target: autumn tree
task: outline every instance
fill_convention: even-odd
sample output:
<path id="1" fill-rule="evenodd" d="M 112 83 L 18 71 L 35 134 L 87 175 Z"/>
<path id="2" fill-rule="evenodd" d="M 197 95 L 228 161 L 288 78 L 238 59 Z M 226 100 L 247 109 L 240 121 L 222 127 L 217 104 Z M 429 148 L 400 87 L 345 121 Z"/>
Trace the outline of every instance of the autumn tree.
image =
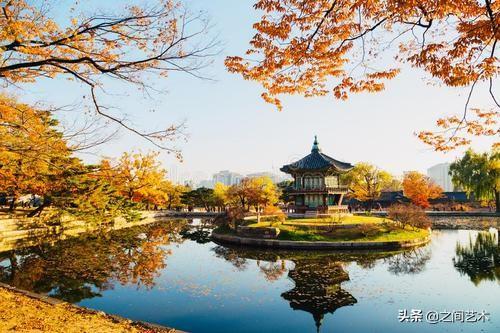
<path id="1" fill-rule="evenodd" d="M 227 197 L 233 208 L 238 207 L 247 212 L 253 207 L 257 214 L 258 220 L 259 222 L 262 208 L 273 205 L 277 203 L 280 195 L 279 190 L 269 177 L 263 176 L 264 177 L 246 178 L 244 179 L 238 184 L 230 186 L 227 192 Z"/>
<path id="2" fill-rule="evenodd" d="M 64 177 L 78 169 L 81 164 L 77 159 L 71 157 L 71 152 L 58 127 L 58 123 L 50 111 L 41 110 L 19 102 L 13 97 L 0 94 L 0 188 L 8 195 L 12 197 L 10 209 L 14 209 L 17 197 L 24 194 L 36 194 L 43 196 L 61 187 L 64 182 Z"/>
<path id="3" fill-rule="evenodd" d="M 429 207 L 429 199 L 435 199 L 441 196 L 443 191 L 441 187 L 436 184 L 428 177 L 416 171 L 410 171 L 405 174 L 403 181 L 403 185 L 404 195 L 410 199 L 412 203 L 423 208 Z"/>
<path id="4" fill-rule="evenodd" d="M 61 132 L 52 112 L 48 110 L 43 110 L 18 102 L 15 98 L 4 95 L 0 95 L 0 169 L 0 189 L 12 198 L 10 206 L 11 211 L 15 208 L 17 198 L 22 195 L 35 194 L 42 197 L 42 204 L 26 214 L 30 216 L 40 215 L 46 207 L 52 206 L 55 210 L 54 214 L 68 213 L 84 219 L 102 222 L 119 215 L 126 217 L 130 216 L 132 208 L 107 180 L 99 176 L 96 166 L 84 165 L 81 160 L 72 155 L 75 146 L 69 146 L 67 135 Z"/>
<path id="5" fill-rule="evenodd" d="M 346 182 L 353 193 L 353 197 L 361 201 L 368 201 L 372 207 L 374 201 L 380 196 L 380 192 L 393 184 L 393 177 L 387 172 L 379 169 L 375 166 L 368 163 L 361 162 L 355 165 L 353 169 L 343 176 Z"/>
<path id="6" fill-rule="evenodd" d="M 498 99 L 495 95 L 494 82 L 500 71 L 497 52 L 500 35 L 500 2 L 491 0 L 477 1 L 458 1 L 340 0 L 256 0 L 254 8 L 262 13 L 260 20 L 252 26 L 256 32 L 244 57 L 232 56 L 225 59 L 229 72 L 240 73 L 245 79 L 259 82 L 263 88 L 262 99 L 282 109 L 280 96 L 298 94 L 308 97 L 331 95 L 343 101 L 351 94 L 363 92 L 378 92 L 385 89 L 385 83 L 399 74 L 403 64 L 425 71 L 436 83 L 451 87 L 466 87 L 467 91 L 464 108 L 459 115 L 437 120 L 438 131 L 422 131 L 418 135 L 422 141 L 433 146 L 436 150 L 445 151 L 470 142 L 469 136 L 494 136 L 499 134 L 498 120 L 500 116 Z M 483 110 L 471 109 L 469 103 L 476 87 L 485 87 L 484 91 L 489 94 L 492 107 Z"/>
<path id="7" fill-rule="evenodd" d="M 167 209 L 174 209 L 179 210 L 185 206 L 182 201 L 182 197 L 184 193 L 190 190 L 187 186 L 179 184 L 173 184 L 169 181 L 167 181 L 162 189 L 167 195 L 167 200 L 166 205 Z"/>
<path id="8" fill-rule="evenodd" d="M 137 153 L 125 153 L 114 163 L 104 159 L 101 163 L 101 175 L 117 188 L 123 196 L 134 202 L 144 203 L 148 208 L 150 204 L 159 204 L 156 201 L 161 194 L 161 190 L 160 186 L 165 179 L 166 172 L 161 166 L 157 159 L 158 153 L 153 152 L 145 154 Z"/>
<path id="9" fill-rule="evenodd" d="M 464 189 L 469 195 L 473 193 L 476 199 L 483 200 L 494 200 L 496 207 L 496 211 L 500 213 L 500 150 L 498 149 L 488 153 L 477 153 L 471 150 L 467 151 L 462 158 L 451 164 L 450 169 L 450 174 L 455 185 Z"/>
<path id="10" fill-rule="evenodd" d="M 383 189 L 383 191 L 389 191 L 387 192 L 394 191 L 400 191 L 403 189 L 401 180 L 397 178 L 392 178 L 392 179 Z"/>
<path id="11" fill-rule="evenodd" d="M 273 206 L 278 202 L 280 196 L 278 187 L 273 183 L 272 179 L 266 176 L 261 177 L 250 178 L 249 182 L 248 203 L 254 207 L 257 214 L 257 223 L 260 223 L 261 213 L 261 209 L 266 207 Z"/>
<path id="12" fill-rule="evenodd" d="M 232 185 L 228 188 L 227 193 L 227 197 L 232 207 L 239 206 L 243 210 L 247 212 L 250 210 L 250 204 L 249 199 L 251 188 L 250 178 L 245 178 L 238 184 Z"/>
<path id="13" fill-rule="evenodd" d="M 226 185 L 222 183 L 219 182 L 214 185 L 213 193 L 215 202 L 215 204 L 219 209 L 221 211 L 225 211 L 228 204 L 229 204 L 228 191 L 229 187 Z"/>
<path id="14" fill-rule="evenodd" d="M 141 90 L 149 90 L 148 80 L 153 76 L 167 77 L 171 72 L 180 72 L 197 77 L 202 77 L 199 71 L 211 62 L 206 60 L 213 54 L 216 42 L 207 36 L 209 25 L 203 14 L 192 14 L 176 0 L 154 0 L 145 5 L 128 5 L 121 11 L 115 9 L 116 14 L 106 13 L 102 11 L 94 15 L 79 14 L 77 10 L 79 5 L 76 1 L 71 9 L 58 6 L 68 20 L 58 20 L 51 15 L 53 6 L 49 0 L 35 2 L 20 0 L 0 2 L 0 79 L 6 87 L 35 82 L 41 78 L 54 78 L 61 77 L 76 81 L 88 87 L 88 94 L 85 99 L 98 114 L 145 138 L 154 144 L 170 152 L 179 153 L 174 149 L 167 146 L 167 142 L 176 138 L 179 133 L 178 126 L 173 125 L 163 129 L 151 131 L 138 129 L 100 103 L 101 97 L 109 83 L 109 78 L 137 86 Z M 69 23 L 63 25 L 60 21 Z"/>

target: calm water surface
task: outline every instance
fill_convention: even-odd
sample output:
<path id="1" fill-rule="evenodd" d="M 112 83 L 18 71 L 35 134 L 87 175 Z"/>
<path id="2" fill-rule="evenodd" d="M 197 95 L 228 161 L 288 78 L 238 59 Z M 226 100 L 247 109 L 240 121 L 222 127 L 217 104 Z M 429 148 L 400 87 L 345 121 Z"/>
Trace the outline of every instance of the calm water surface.
<path id="1" fill-rule="evenodd" d="M 0 280 L 20 288 L 48 294 L 77 304 L 134 319 L 152 322 L 192 332 L 377 332 L 500 332 L 500 269 L 497 239 L 479 237 L 477 231 L 434 231 L 430 245 L 405 252 L 380 252 L 364 253 L 271 251 L 225 247 L 211 242 L 209 238 L 210 226 L 204 221 L 177 220 L 150 226 L 130 229 L 96 237 L 86 237 L 59 242 L 52 246 L 47 245 L 0 254 Z M 425 323 L 425 313 L 429 311 L 447 312 L 461 310 L 486 311 L 490 321 L 475 323 Z M 423 323 L 399 322 L 399 310 L 420 309 L 424 315 Z M 464 245 L 462 250 L 457 250 L 457 243 Z"/>

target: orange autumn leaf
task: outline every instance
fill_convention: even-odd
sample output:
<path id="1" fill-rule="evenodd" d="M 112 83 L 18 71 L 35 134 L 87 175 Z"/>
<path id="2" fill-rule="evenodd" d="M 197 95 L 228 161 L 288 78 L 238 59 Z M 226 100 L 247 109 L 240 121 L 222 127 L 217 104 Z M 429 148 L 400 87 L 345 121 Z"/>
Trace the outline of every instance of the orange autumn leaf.
<path id="1" fill-rule="evenodd" d="M 440 187 L 427 177 L 415 171 L 411 171 L 406 173 L 403 180 L 403 187 L 404 195 L 410 199 L 412 203 L 419 206 L 423 208 L 429 207 L 429 199 L 433 199 L 441 197 L 443 191 L 441 187 Z"/>
<path id="2" fill-rule="evenodd" d="M 225 63 L 229 72 L 240 74 L 244 79 L 258 82 L 264 90 L 261 98 L 282 110 L 280 96 L 297 94 L 307 97 L 331 95 L 345 101 L 352 93 L 379 92 L 385 89 L 387 81 L 397 76 L 403 63 L 421 69 L 440 84 L 452 87 L 469 87 L 471 96 L 477 82 L 485 82 L 498 117 L 499 103 L 494 91 L 494 83 L 500 72 L 498 54 L 498 40 L 500 36 L 500 2 L 491 0 L 479 1 L 465 1 L 447 0 L 443 1 L 357 0 L 258 0 L 253 7 L 262 14 L 260 20 L 252 26 L 256 32 L 244 57 L 238 56 L 227 57 Z M 450 129 L 444 133 L 421 132 L 419 138 L 439 151 L 446 151 L 471 142 L 463 136 L 491 136 L 498 135 L 499 126 L 488 121 L 475 123 L 464 117 L 467 124 L 455 120 L 461 118 L 438 120 L 438 127 Z M 391 64 L 380 59 L 388 56 L 395 59 Z M 470 97 L 466 101 L 465 114 L 469 111 L 468 104 Z"/>
<path id="3" fill-rule="evenodd" d="M 102 93 L 106 91 L 110 78 L 135 86 L 142 92 L 154 88 L 149 84 L 151 76 L 166 77 L 173 71 L 185 73 L 200 77 L 200 70 L 210 63 L 212 51 L 217 45 L 216 39 L 205 38 L 210 27 L 203 13 L 192 14 L 176 0 L 156 0 L 140 6 L 125 6 L 121 8 L 114 6 L 113 13 L 100 12 L 94 15 L 79 14 L 73 9 L 69 10 L 62 4 L 57 5 L 62 17 L 67 14 L 68 22 L 52 17 L 53 1 L 47 0 L 35 1 L 13 0 L 0 2 L 0 82 L 7 87 L 36 82 L 40 79 L 61 77 L 78 82 L 88 89 L 87 95 L 83 97 L 86 106 L 94 109 L 97 114 L 144 138 L 158 147 L 176 155 L 180 159 L 179 150 L 169 146 L 169 142 L 183 136 L 182 125 L 173 125 L 150 131 L 136 128 L 117 115 L 109 112 L 107 107 L 103 107 L 100 101 Z M 78 7 L 78 1 L 74 1 L 74 6 Z"/>

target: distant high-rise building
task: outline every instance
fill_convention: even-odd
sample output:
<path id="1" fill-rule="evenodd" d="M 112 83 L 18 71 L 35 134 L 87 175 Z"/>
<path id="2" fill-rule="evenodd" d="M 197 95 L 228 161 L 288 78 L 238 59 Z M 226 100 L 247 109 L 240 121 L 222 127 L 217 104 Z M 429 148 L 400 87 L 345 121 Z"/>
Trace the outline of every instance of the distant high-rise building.
<path id="1" fill-rule="evenodd" d="M 252 173 L 247 175 L 248 178 L 265 177 L 269 177 L 275 184 L 279 183 L 284 180 L 289 179 L 291 179 L 292 178 L 285 175 L 282 174 L 282 175 L 276 173 L 268 172 L 259 172 L 257 173 Z"/>
<path id="2" fill-rule="evenodd" d="M 450 167 L 450 163 L 442 163 L 431 167 L 427 171 L 427 176 L 431 179 L 438 185 L 442 188 L 444 192 L 450 192 L 454 190 L 451 178 L 449 174 Z"/>
<path id="3" fill-rule="evenodd" d="M 169 169 L 167 173 L 167 177 L 172 183 L 177 184 L 179 183 L 178 170 L 177 166 L 175 165 L 170 165 Z"/>
<path id="4" fill-rule="evenodd" d="M 220 183 L 221 183 L 228 186 L 239 184 L 244 177 L 240 174 L 227 170 L 223 170 L 213 175 L 213 184 Z"/>
<path id="5" fill-rule="evenodd" d="M 199 182 L 198 182 L 196 186 L 198 188 L 204 187 L 205 188 L 213 188 L 214 186 L 214 184 L 212 180 L 203 180 Z"/>
<path id="6" fill-rule="evenodd" d="M 281 175 L 277 173 L 269 172 L 264 172 L 252 173 L 245 176 L 241 174 L 227 170 L 223 170 L 213 175 L 212 180 L 202 180 L 197 183 L 197 187 L 202 187 L 213 188 L 216 183 L 221 183 L 228 186 L 235 185 L 239 184 L 244 178 L 253 178 L 265 176 L 270 178 L 274 183 L 278 183 L 282 181 L 291 178 L 286 175 Z"/>

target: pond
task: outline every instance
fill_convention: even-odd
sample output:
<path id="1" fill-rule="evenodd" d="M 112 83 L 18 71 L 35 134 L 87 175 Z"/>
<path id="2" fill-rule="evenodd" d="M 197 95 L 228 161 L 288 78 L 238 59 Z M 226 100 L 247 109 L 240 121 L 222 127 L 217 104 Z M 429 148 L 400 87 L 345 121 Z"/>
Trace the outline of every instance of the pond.
<path id="1" fill-rule="evenodd" d="M 431 244 L 403 252 L 302 252 L 236 248 L 219 245 L 210 241 L 211 221 L 172 220 L 152 225 L 122 230 L 98 236 L 87 236 L 0 254 L 0 281 L 20 288 L 50 295 L 79 305 L 138 320 L 151 322 L 192 332 L 456 332 L 500 332 L 500 270 L 497 231 L 492 229 L 487 233 L 461 230 L 433 231 Z"/>

